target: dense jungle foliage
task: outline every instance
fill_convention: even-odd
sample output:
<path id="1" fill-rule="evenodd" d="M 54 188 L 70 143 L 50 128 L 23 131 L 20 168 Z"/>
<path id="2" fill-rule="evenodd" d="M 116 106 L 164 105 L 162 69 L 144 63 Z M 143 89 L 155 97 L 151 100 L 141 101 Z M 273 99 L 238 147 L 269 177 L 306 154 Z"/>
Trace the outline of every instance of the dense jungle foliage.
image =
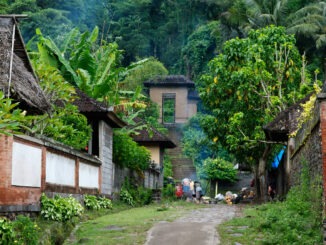
<path id="1" fill-rule="evenodd" d="M 82 32 L 98 26 L 101 39 L 110 42 L 116 42 L 123 51 L 123 64 L 127 65 L 140 58 L 153 56 L 163 63 L 172 74 L 185 74 L 195 78 L 204 71 L 207 62 L 214 56 L 221 51 L 221 46 L 225 41 L 235 37 L 246 37 L 250 29 L 257 29 L 271 24 L 285 26 L 287 33 L 295 34 L 297 39 L 296 43 L 301 53 L 306 53 L 311 69 L 322 67 L 325 44 L 325 1 L 309 0 L 237 0 L 233 1 L 219 0 L 180 0 L 176 1 L 160 0 L 87 0 L 56 1 L 42 0 L 0 0 L 0 14 L 27 14 L 29 18 L 22 20 L 21 25 L 26 43 L 34 36 L 36 28 L 40 28 L 44 35 L 60 42 L 63 38 L 65 33 L 76 27 Z"/>

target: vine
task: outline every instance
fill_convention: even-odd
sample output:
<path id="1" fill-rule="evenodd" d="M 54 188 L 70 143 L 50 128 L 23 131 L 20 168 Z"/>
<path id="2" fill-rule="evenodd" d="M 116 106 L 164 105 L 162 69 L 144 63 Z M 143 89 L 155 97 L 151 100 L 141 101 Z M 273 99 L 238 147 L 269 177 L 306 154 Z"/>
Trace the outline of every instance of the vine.
<path id="1" fill-rule="evenodd" d="M 317 98 L 317 94 L 321 91 L 321 89 L 317 83 L 316 81 L 313 86 L 315 91 L 315 93 L 310 96 L 309 100 L 305 103 L 300 104 L 302 108 L 302 111 L 298 119 L 298 125 L 296 130 L 289 135 L 291 136 L 289 137 L 294 138 L 305 123 L 312 119 L 313 115 L 313 110 L 315 107 L 315 103 Z"/>

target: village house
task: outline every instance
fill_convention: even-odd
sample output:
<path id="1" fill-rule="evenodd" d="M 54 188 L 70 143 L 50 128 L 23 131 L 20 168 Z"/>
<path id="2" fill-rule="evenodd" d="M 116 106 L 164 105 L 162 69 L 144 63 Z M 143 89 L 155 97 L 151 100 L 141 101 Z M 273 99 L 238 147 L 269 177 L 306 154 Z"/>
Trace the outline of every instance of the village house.
<path id="1" fill-rule="evenodd" d="M 291 187 L 297 184 L 300 179 L 300 174 L 302 169 L 305 164 L 308 166 L 310 176 L 313 181 L 321 177 L 322 178 L 323 192 L 323 202 L 324 212 L 325 214 L 326 192 L 326 108 L 326 95 L 324 91 L 318 94 L 314 106 L 308 119 L 301 125 L 297 125 L 302 114 L 303 109 L 301 105 L 305 103 L 310 99 L 311 95 L 306 97 L 282 112 L 271 122 L 264 127 L 266 139 L 272 142 L 286 146 L 285 154 L 283 156 L 278 167 L 274 170 L 277 174 L 272 177 L 276 177 L 276 191 L 278 195 L 285 195 Z M 268 175 L 266 177 L 268 180 Z"/>
<path id="2" fill-rule="evenodd" d="M 144 187 L 155 189 L 163 188 L 164 166 L 163 161 L 165 149 L 171 149 L 176 147 L 173 141 L 171 141 L 168 137 L 161 133 L 156 129 L 152 127 L 148 128 L 144 128 L 137 131 L 137 133 L 132 136 L 134 141 L 140 145 L 146 147 L 150 151 L 151 155 L 151 160 L 150 167 L 149 171 L 145 173 L 145 183 Z M 156 172 L 159 174 L 150 178 L 151 172 Z M 139 123 L 143 122 L 138 118 L 134 119 Z"/>
<path id="3" fill-rule="evenodd" d="M 199 100 L 198 94 L 195 90 L 195 83 L 183 75 L 171 75 L 167 76 L 157 77 L 145 82 L 144 85 L 150 98 L 153 102 L 157 103 L 160 109 L 159 118 L 159 122 L 163 124 L 169 131 L 169 137 L 177 146 L 176 148 L 167 150 L 167 152 L 171 159 L 173 167 L 173 174 L 175 179 L 180 180 L 186 177 L 193 179 L 197 179 L 196 170 L 193 164 L 192 160 L 182 155 L 181 138 L 182 140 L 182 127 L 189 119 L 197 113 L 197 104 Z"/>

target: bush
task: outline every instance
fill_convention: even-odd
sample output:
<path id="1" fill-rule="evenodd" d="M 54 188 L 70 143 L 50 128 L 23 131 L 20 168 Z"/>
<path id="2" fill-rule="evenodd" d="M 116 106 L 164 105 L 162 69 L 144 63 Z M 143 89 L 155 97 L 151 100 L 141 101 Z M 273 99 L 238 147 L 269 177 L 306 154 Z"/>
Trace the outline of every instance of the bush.
<path id="1" fill-rule="evenodd" d="M 221 158 L 211 159 L 212 158 L 207 158 L 204 162 L 202 167 L 199 172 L 200 177 L 204 179 L 218 180 L 222 180 L 231 182 L 235 182 L 237 178 L 237 171 L 232 163 L 225 160 Z"/>
<path id="2" fill-rule="evenodd" d="M 120 200 L 125 203 L 131 206 L 135 206 L 135 203 L 133 198 L 130 193 L 129 193 L 127 189 L 123 188 L 122 188 L 120 192 Z"/>
<path id="3" fill-rule="evenodd" d="M 12 244 L 14 243 L 14 239 L 13 226 L 11 222 L 6 219 L 0 219 L 0 244 L 2 245 Z"/>
<path id="4" fill-rule="evenodd" d="M 72 197 L 70 197 L 64 198 L 59 196 L 55 196 L 53 199 L 46 197 L 44 193 L 43 192 L 41 199 L 41 213 L 42 217 L 49 220 L 60 221 L 64 222 L 69 220 L 73 217 L 76 216 L 80 216 L 83 211 L 83 207 L 82 206 L 77 200 Z"/>
<path id="5" fill-rule="evenodd" d="M 175 185 L 173 184 L 167 184 L 163 189 L 163 198 L 165 198 L 171 200 L 175 200 L 177 199 L 175 193 L 176 189 L 175 191 Z"/>
<path id="6" fill-rule="evenodd" d="M 91 195 L 86 195 L 84 196 L 84 200 L 85 206 L 89 209 L 98 210 L 102 208 L 106 209 L 110 209 L 113 207 L 112 204 L 111 200 L 107 198 L 103 197 L 98 197 Z"/>
<path id="7" fill-rule="evenodd" d="M 140 205 L 147 205 L 151 203 L 152 201 L 152 190 L 148 188 L 140 187 L 137 190 L 139 199 L 137 200 Z"/>
<path id="8" fill-rule="evenodd" d="M 150 161 L 150 153 L 144 146 L 140 146 L 129 136 L 126 133 L 115 131 L 113 139 L 113 161 L 118 165 L 122 167 L 127 167 L 131 169 L 139 171 L 140 170 L 144 170 L 148 169 Z"/>
<path id="9" fill-rule="evenodd" d="M 141 205 L 139 206 L 151 204 L 152 200 L 152 190 L 148 188 L 140 187 L 138 187 L 132 183 L 136 182 L 135 181 L 131 181 L 127 178 L 126 178 L 123 184 L 122 189 L 122 194 L 120 193 L 120 198 L 122 201 L 124 198 L 128 204 L 129 200 L 128 200 L 131 196 L 133 205 Z M 122 199 L 121 198 L 121 194 L 122 195 Z"/>
<path id="10" fill-rule="evenodd" d="M 15 232 L 15 240 L 17 240 L 19 244 L 23 244 L 34 245 L 38 244 L 38 229 L 39 229 L 36 223 L 34 222 L 29 218 L 22 215 L 18 215 L 16 220 L 11 224 L 13 224 L 13 228 Z"/>

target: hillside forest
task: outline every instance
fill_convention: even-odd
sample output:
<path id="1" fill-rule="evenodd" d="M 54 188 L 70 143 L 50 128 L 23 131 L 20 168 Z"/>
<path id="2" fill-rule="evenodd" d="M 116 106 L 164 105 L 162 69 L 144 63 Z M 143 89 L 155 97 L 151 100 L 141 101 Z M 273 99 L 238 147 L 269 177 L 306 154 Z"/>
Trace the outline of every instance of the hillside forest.
<path id="1" fill-rule="evenodd" d="M 93 30 L 95 26 L 99 26 L 100 38 L 108 42 L 116 42 L 123 53 L 123 64 L 127 65 L 139 59 L 146 57 L 155 57 L 164 64 L 171 74 L 184 74 L 194 80 L 204 72 L 208 61 L 221 52 L 222 44 L 227 40 L 237 37 L 246 37 L 251 29 L 257 29 L 268 25 L 285 26 L 287 34 L 295 34 L 297 46 L 301 54 L 306 53 L 309 67 L 312 71 L 317 68 L 323 71 L 323 55 L 325 47 L 325 2 L 313 0 L 237 0 L 233 1 L 221 0 L 180 0 L 176 1 L 164 0 L 126 0 L 122 1 L 114 0 L 73 0 L 69 1 L 27 0 L 0 0 L 0 14 L 27 14 L 28 18 L 21 21 L 21 27 L 25 41 L 28 42 L 35 34 L 35 29 L 40 28 L 43 34 L 50 37 L 59 43 L 70 30 L 77 27 L 81 32 Z"/>

